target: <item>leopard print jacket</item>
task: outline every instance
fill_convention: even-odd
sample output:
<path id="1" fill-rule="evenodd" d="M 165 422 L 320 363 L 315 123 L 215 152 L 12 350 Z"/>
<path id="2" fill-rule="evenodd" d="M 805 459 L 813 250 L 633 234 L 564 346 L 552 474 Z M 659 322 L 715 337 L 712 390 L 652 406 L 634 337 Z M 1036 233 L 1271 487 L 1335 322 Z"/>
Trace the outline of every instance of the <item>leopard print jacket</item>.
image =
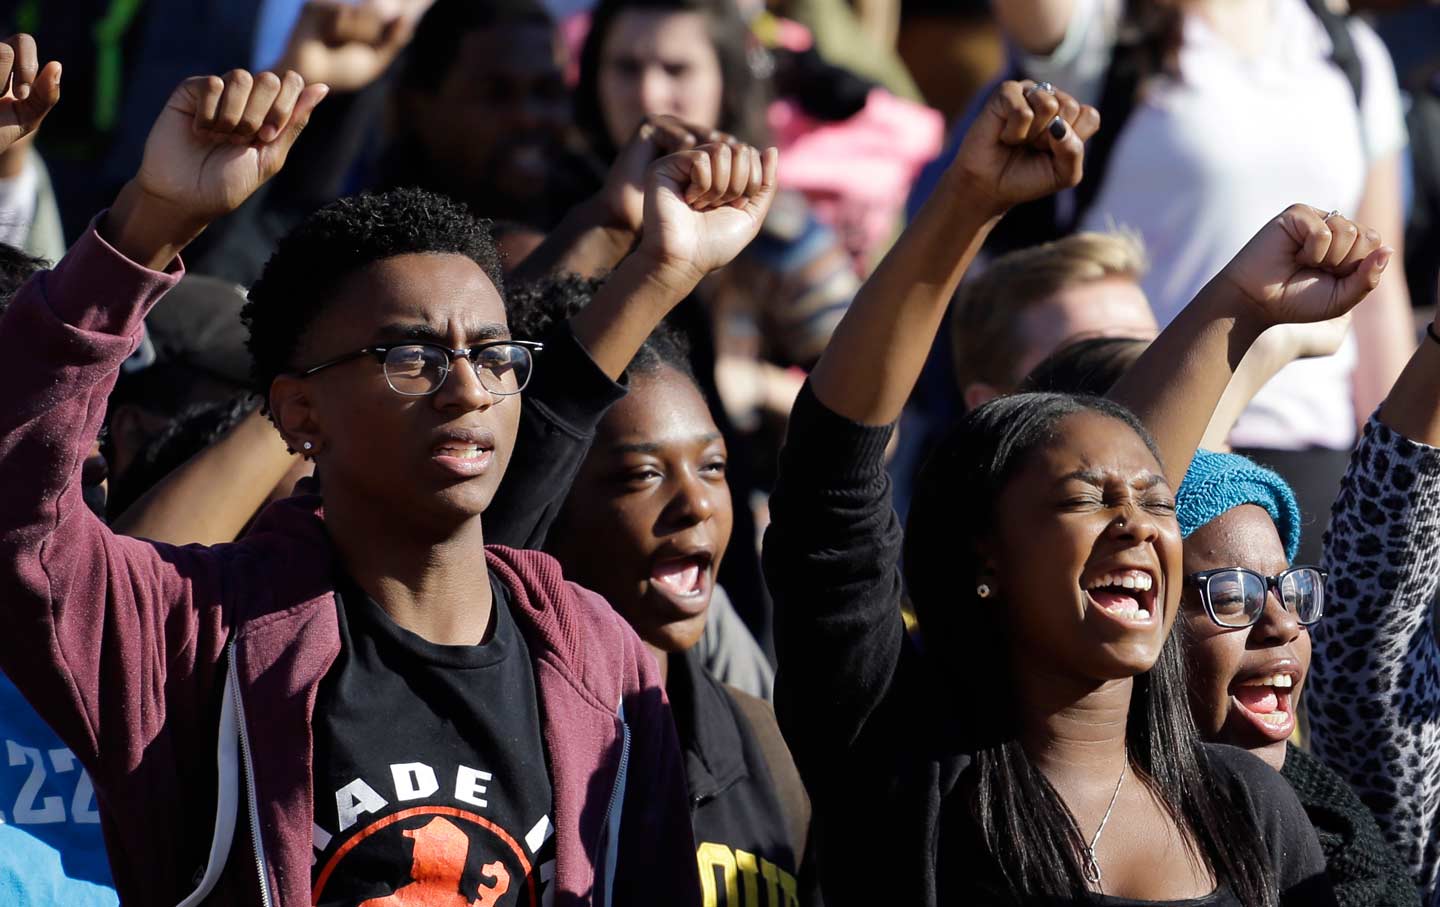
<path id="1" fill-rule="evenodd" d="M 1440 659 L 1432 624 L 1432 605 L 1440 575 L 1440 449 L 1411 442 L 1373 417 L 1365 428 L 1333 506 L 1331 524 L 1323 542 L 1329 594 L 1324 618 L 1312 628 L 1313 656 L 1307 691 L 1312 751 L 1349 781 L 1421 887 L 1422 901 L 1440 907 L 1436 884 L 1440 847 Z"/>

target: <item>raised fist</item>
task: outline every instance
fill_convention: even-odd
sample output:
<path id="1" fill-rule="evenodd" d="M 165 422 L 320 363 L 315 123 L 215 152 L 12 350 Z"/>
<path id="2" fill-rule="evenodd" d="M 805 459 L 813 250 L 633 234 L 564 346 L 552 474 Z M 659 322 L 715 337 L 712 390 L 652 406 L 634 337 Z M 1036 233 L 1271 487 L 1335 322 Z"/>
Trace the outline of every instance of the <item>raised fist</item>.
<path id="1" fill-rule="evenodd" d="M 1309 205 L 1293 205 L 1263 227 L 1217 276 L 1247 300 L 1262 325 L 1330 321 L 1350 311 L 1377 286 L 1395 250 L 1383 244 L 1379 233 L 1335 213 L 1328 214 Z"/>
<path id="2" fill-rule="evenodd" d="M 662 157 L 649 170 L 645 194 L 642 235 L 638 254 L 647 256 L 660 267 L 677 271 L 696 281 L 730 262 L 758 233 L 776 193 L 778 151 L 772 148 L 763 153 L 744 144 L 711 143 Z"/>
<path id="3" fill-rule="evenodd" d="M 963 139 L 961 146 L 946 175 L 946 180 L 958 180 L 965 187 L 966 197 L 986 200 L 989 216 L 998 216 L 1015 205 L 1036 199 L 1079 184 L 1083 171 L 1084 143 L 1100 128 L 1099 114 L 1093 107 L 1082 105 L 1064 91 L 1029 81 L 1005 81 L 995 90 Z"/>
<path id="4" fill-rule="evenodd" d="M 294 71 L 281 77 L 267 71 L 255 76 L 244 70 L 234 70 L 223 77 L 209 76 L 187 79 L 174 90 L 147 138 L 141 165 L 133 184 L 149 201 L 160 204 L 182 223 L 201 227 L 235 209 L 281 168 L 286 156 L 328 87 L 322 84 L 308 84 Z"/>
<path id="5" fill-rule="evenodd" d="M 60 98 L 61 64 L 54 60 L 40 68 L 35 40 L 29 34 L 16 34 L 0 42 L 0 154 L 20 140 L 33 132 Z"/>
<path id="6" fill-rule="evenodd" d="M 294 70 L 307 82 L 323 82 L 338 92 L 354 92 L 366 87 L 381 76 L 411 39 L 416 23 L 434 0 L 406 0 L 384 7 L 374 0 L 359 5 L 331 0 L 312 0 L 305 4 L 290 35 L 283 56 L 274 68 L 278 71 Z"/>
<path id="7" fill-rule="evenodd" d="M 639 234 L 643 219 L 646 178 L 651 166 L 658 158 L 674 152 L 691 149 L 703 143 L 721 142 L 730 145 L 733 153 L 744 144 L 723 133 L 694 126 L 670 115 L 650 115 L 645 118 L 627 143 L 620 150 L 608 174 L 601 193 L 607 215 L 612 226 Z"/>

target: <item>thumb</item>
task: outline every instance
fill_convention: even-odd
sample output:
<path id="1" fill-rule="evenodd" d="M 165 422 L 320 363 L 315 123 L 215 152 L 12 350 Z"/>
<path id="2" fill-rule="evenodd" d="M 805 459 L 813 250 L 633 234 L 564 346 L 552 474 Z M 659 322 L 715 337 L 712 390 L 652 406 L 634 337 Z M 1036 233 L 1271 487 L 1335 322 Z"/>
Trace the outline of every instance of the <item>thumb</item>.
<path id="1" fill-rule="evenodd" d="M 27 134 L 34 131 L 60 98 L 61 78 L 61 64 L 57 61 L 51 61 L 44 66 L 34 80 L 29 94 L 24 100 L 15 102 L 18 109 L 19 119 L 23 125 Z"/>
<path id="2" fill-rule="evenodd" d="M 1342 314 L 1353 308 L 1378 286 L 1395 253 L 1395 249 L 1388 246 L 1381 246 L 1370 253 L 1353 273 L 1346 277 L 1337 281 L 1336 300 L 1340 310 L 1334 314 Z"/>
<path id="3" fill-rule="evenodd" d="M 761 178 L 759 191 L 752 197 L 747 200 L 746 209 L 762 223 L 778 191 L 779 150 L 772 146 L 763 152 L 761 164 Z"/>
<path id="4" fill-rule="evenodd" d="M 308 123 L 315 108 L 328 93 L 329 89 L 325 83 L 312 83 L 304 88 L 296 102 L 292 114 L 280 136 L 278 143 L 282 151 L 288 152 Z"/>

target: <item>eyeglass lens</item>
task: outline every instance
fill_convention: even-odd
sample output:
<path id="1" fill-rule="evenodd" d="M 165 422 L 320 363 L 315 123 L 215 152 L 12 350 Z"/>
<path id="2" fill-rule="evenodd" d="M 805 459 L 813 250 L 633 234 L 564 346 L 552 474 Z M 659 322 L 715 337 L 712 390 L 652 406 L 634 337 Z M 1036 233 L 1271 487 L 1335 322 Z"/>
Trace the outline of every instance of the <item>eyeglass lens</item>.
<path id="1" fill-rule="evenodd" d="M 421 396 L 433 393 L 442 385 L 452 366 L 449 354 L 439 348 L 417 345 L 391 347 L 386 356 L 384 366 L 386 378 L 393 390 L 402 395 Z M 528 384 L 532 363 L 530 350 L 519 345 L 499 344 L 479 350 L 474 356 L 474 368 L 482 387 L 493 394 L 508 395 L 520 392 Z"/>
<path id="2" fill-rule="evenodd" d="M 1208 595 L 1216 620 L 1224 626 L 1245 627 L 1256 622 L 1264 611 L 1269 591 L 1266 580 L 1253 573 L 1235 570 L 1214 574 L 1208 580 Z M 1279 586 L 1281 600 L 1287 610 L 1296 615 L 1297 620 L 1304 624 L 1312 623 L 1323 615 L 1324 597 L 1324 583 L 1319 571 L 1309 568 L 1299 568 L 1282 575 Z"/>

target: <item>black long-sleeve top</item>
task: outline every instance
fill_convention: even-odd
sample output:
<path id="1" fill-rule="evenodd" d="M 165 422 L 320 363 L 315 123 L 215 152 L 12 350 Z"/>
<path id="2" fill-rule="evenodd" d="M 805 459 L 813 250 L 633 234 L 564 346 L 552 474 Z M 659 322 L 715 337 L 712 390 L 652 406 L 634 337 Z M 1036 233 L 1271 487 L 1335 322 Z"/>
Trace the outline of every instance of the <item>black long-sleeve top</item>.
<path id="1" fill-rule="evenodd" d="M 813 803 L 812 833 L 818 843 L 822 893 L 828 907 L 885 903 L 934 906 L 993 902 L 994 861 L 981 851 L 967 846 L 969 816 L 960 797 L 950 798 L 970 761 L 948 729 L 953 718 L 934 705 L 941 691 L 931 680 L 902 623 L 900 558 L 904 533 L 892 507 L 883 455 L 893 427 L 860 426 L 825 408 L 806 383 L 791 415 L 763 551 L 764 570 L 775 602 L 778 667 L 776 683 L 776 714 Z M 1262 833 L 1285 905 L 1333 904 L 1318 840 L 1293 792 L 1279 775 L 1251 755 L 1227 746 L 1202 746 L 1216 779 L 1229 785 Z M 1212 907 L 1239 903 L 1224 887 L 1209 897 L 1184 903 Z M 1095 895 L 1084 903 L 1117 905 L 1138 903 Z"/>

